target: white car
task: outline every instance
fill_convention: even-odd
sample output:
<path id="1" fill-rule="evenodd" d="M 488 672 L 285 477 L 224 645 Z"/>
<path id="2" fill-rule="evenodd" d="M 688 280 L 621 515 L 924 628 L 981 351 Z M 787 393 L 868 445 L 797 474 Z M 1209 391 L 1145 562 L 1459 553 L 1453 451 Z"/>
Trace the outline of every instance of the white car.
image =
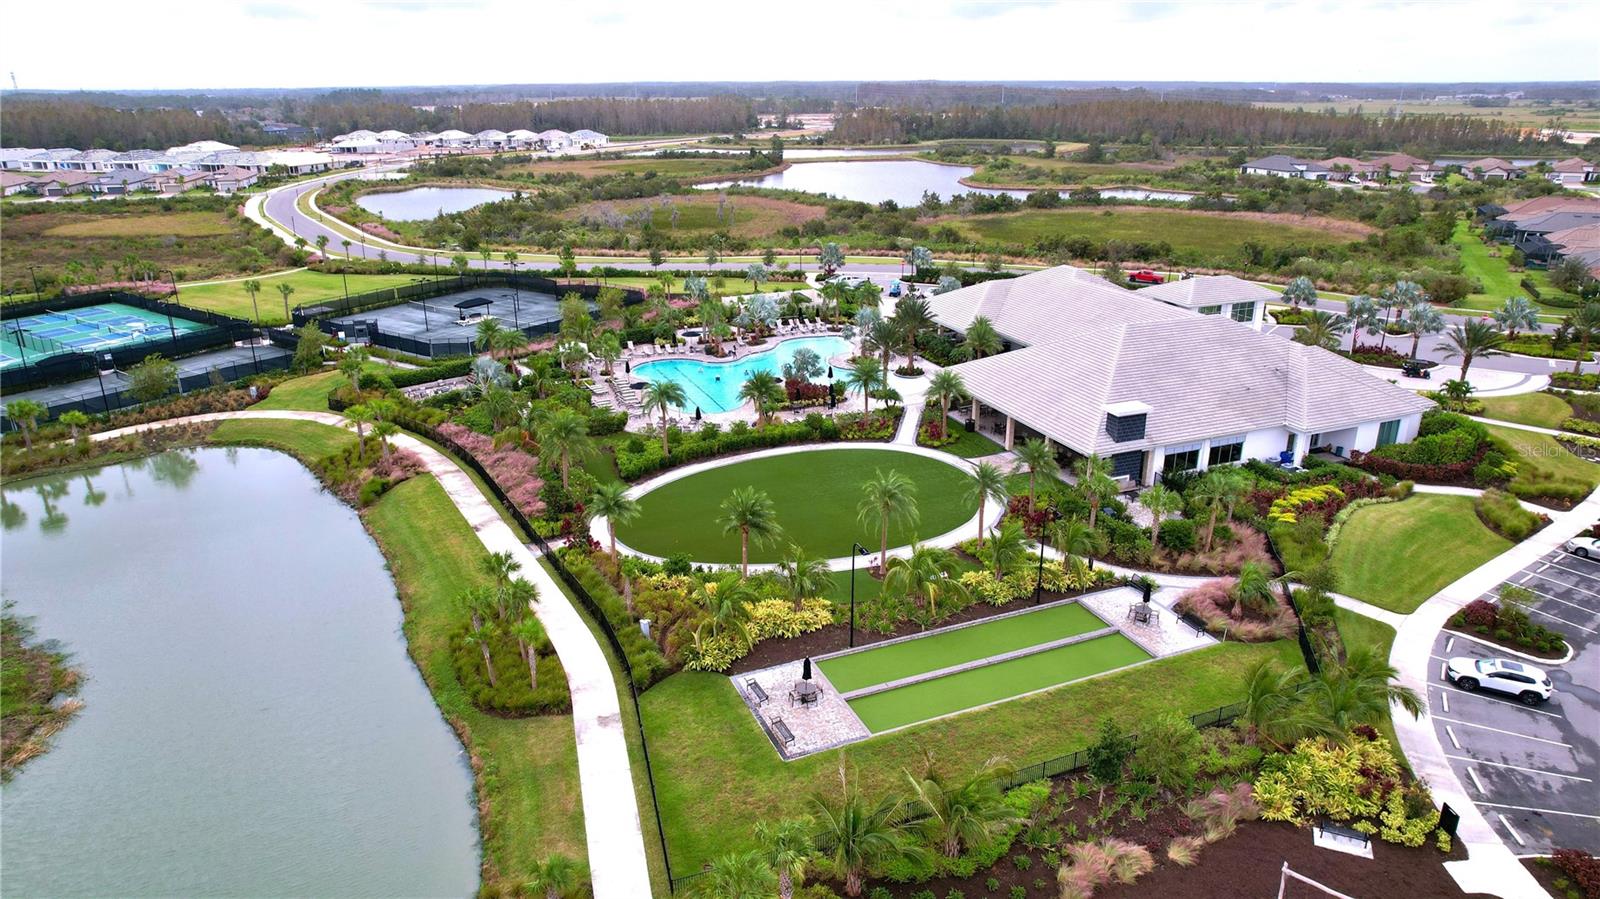
<path id="1" fill-rule="evenodd" d="M 1454 657 L 1448 661 L 1445 674 L 1447 680 L 1466 691 L 1486 690 L 1504 693 L 1515 697 L 1526 705 L 1536 705 L 1548 700 L 1554 691 L 1551 680 L 1543 670 L 1523 663 L 1504 659 L 1476 659 L 1468 657 Z"/>
<path id="2" fill-rule="evenodd" d="M 1567 541 L 1563 546 L 1566 551 L 1583 558 L 1595 558 L 1600 559 L 1600 538 L 1588 537 L 1576 537 Z"/>

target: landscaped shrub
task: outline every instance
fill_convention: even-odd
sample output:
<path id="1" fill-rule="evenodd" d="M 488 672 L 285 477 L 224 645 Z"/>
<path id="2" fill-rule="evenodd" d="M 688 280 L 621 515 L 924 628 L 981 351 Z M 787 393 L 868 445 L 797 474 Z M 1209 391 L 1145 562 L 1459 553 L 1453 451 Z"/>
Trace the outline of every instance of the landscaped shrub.
<path id="1" fill-rule="evenodd" d="M 562 561 L 575 578 L 601 609 L 621 642 L 632 670 L 636 688 L 643 691 L 670 673 L 666 658 L 654 641 L 643 635 L 634 616 L 630 615 L 622 598 L 595 567 L 583 551 L 569 548 L 561 551 Z"/>
<path id="2" fill-rule="evenodd" d="M 1600 896 L 1600 861 L 1586 851 L 1567 848 L 1557 848 L 1549 861 L 1567 876 L 1578 888 L 1587 899 L 1595 899 Z"/>
<path id="3" fill-rule="evenodd" d="M 1594 373 L 1575 373 L 1568 371 L 1561 371 L 1550 374 L 1551 386 L 1557 388 L 1594 391 L 1600 388 L 1600 374 Z"/>
<path id="4" fill-rule="evenodd" d="M 1335 511 L 1345 503 L 1346 493 L 1331 483 L 1325 483 L 1295 489 L 1274 501 L 1267 512 L 1268 520 L 1294 523 L 1298 515 L 1313 511 L 1321 512 L 1325 516 Z"/>
<path id="5" fill-rule="evenodd" d="M 688 433 L 674 429 L 668 435 L 672 451 L 670 459 L 663 456 L 659 438 L 640 440 L 636 453 L 632 441 L 617 447 L 616 455 L 619 472 L 624 479 L 631 480 L 674 466 L 742 451 L 821 441 L 885 440 L 892 436 L 902 410 L 897 408 L 889 411 L 877 410 L 865 418 L 859 413 L 847 413 L 831 417 L 815 413 L 798 422 L 776 422 L 760 428 L 753 428 L 740 421 L 725 431 L 710 426 Z"/>
<path id="6" fill-rule="evenodd" d="M 1160 532 L 1160 542 L 1162 546 L 1177 552 L 1187 552 L 1193 550 L 1196 543 L 1194 522 L 1188 519 L 1175 519 L 1163 523 Z"/>
<path id="7" fill-rule="evenodd" d="M 1540 516 L 1523 508 L 1517 499 L 1506 491 L 1490 488 L 1475 498 L 1474 507 L 1479 518 L 1488 528 L 1514 542 L 1519 542 L 1531 535 L 1543 525 L 1544 521 Z"/>
<path id="8" fill-rule="evenodd" d="M 1178 600 L 1175 607 L 1179 612 L 1193 615 L 1205 623 L 1209 633 L 1244 642 L 1261 642 L 1292 637 L 1297 631 L 1297 621 L 1292 610 L 1282 606 L 1275 606 L 1263 613 L 1252 613 L 1233 595 L 1237 580 L 1232 578 L 1220 578 L 1203 583 L 1185 592 Z"/>
<path id="9" fill-rule="evenodd" d="M 789 601 L 780 599 L 765 600 L 749 605 L 751 619 L 747 625 L 748 643 L 729 631 L 697 640 L 683 647 L 683 667 L 688 670 L 703 671 L 724 671 L 746 655 L 754 645 L 764 639 L 775 637 L 794 637 L 826 627 L 834 621 L 835 606 L 826 599 L 815 598 L 804 600 L 802 609 L 797 612 Z"/>
<path id="10" fill-rule="evenodd" d="M 467 629 L 464 624 L 451 637 L 452 660 L 457 676 L 476 707 L 505 715 L 560 714 L 570 711 L 571 703 L 563 667 L 546 639 L 538 649 L 538 688 L 534 690 L 528 666 L 515 639 L 502 634 L 491 639 L 490 654 L 496 676 L 494 685 L 490 683 L 480 648 L 467 640 Z"/>
<path id="11" fill-rule="evenodd" d="M 1410 443 L 1388 445 L 1366 453 L 1352 451 L 1352 463 L 1367 470 L 1409 480 L 1439 483 L 1469 483 L 1477 476 L 1491 474 L 1487 470 L 1479 471 L 1479 466 L 1489 451 L 1491 443 L 1487 429 L 1482 424 L 1454 413 L 1431 410 L 1423 415 L 1418 437 Z"/>
<path id="12" fill-rule="evenodd" d="M 1413 847 L 1422 846 L 1438 825 L 1439 814 L 1421 783 L 1405 780 L 1401 766 L 1386 740 L 1353 733 L 1347 746 L 1314 739 L 1301 740 L 1290 753 L 1266 757 L 1253 794 L 1265 820 L 1286 821 L 1302 827 L 1321 817 L 1347 824 L 1364 833 L 1376 835 L 1386 841 Z"/>
<path id="13" fill-rule="evenodd" d="M 530 519 L 542 518 L 545 505 L 540 493 L 545 483 L 537 476 L 538 460 L 511 442 L 496 448 L 495 441 L 464 426 L 447 422 L 436 429 L 441 435 L 453 440 L 481 464 L 515 506 Z"/>
<path id="14" fill-rule="evenodd" d="M 1510 648 L 1551 657 L 1559 657 L 1567 651 L 1567 646 L 1560 633 L 1533 621 L 1523 607 L 1534 599 L 1534 595 L 1525 588 L 1507 584 L 1501 587 L 1499 604 L 1480 599 L 1465 605 L 1449 619 L 1448 626 L 1501 644 Z"/>

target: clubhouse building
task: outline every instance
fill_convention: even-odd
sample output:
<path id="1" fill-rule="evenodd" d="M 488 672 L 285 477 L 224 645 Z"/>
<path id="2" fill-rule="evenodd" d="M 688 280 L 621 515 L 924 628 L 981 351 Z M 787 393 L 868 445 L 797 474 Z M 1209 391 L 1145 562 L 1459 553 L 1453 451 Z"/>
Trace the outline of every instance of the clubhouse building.
<path id="1" fill-rule="evenodd" d="M 1000 434 L 1008 450 L 1025 437 L 1043 437 L 1070 456 L 1099 455 L 1110 459 L 1113 475 L 1131 486 L 1153 484 L 1161 475 L 1256 459 L 1300 464 L 1309 452 L 1347 458 L 1350 452 L 1413 439 L 1430 401 L 1379 378 L 1339 354 L 1261 333 L 1244 313 L 1200 314 L 1212 306 L 1259 305 L 1258 286 L 1234 278 L 1211 286 L 1204 276 L 1177 283 L 1199 282 L 1186 290 L 1205 300 L 1173 303 L 1172 298 L 1123 289 L 1080 269 L 1065 265 L 1013 279 L 990 281 L 931 297 L 930 308 L 939 326 L 963 334 L 978 316 L 987 318 L 1002 338 L 1007 351 L 952 367 L 964 379 L 979 429 Z"/>

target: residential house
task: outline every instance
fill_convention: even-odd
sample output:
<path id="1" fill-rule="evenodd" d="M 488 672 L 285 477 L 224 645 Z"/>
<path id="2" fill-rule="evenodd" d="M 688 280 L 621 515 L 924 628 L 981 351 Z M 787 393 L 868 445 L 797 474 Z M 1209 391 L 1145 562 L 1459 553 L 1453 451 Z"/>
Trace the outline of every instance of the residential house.
<path id="1" fill-rule="evenodd" d="M 1278 177 L 1312 180 L 1328 180 L 1334 176 L 1332 172 L 1320 163 L 1313 161 L 1296 159 L 1286 155 L 1279 154 L 1248 161 L 1240 167 L 1240 173 L 1248 175 L 1268 175 Z"/>
<path id="2" fill-rule="evenodd" d="M 1472 180 L 1505 180 L 1522 177 L 1525 173 L 1523 169 L 1503 159 L 1492 157 L 1486 157 L 1463 164 L 1462 171 L 1465 176 Z"/>
<path id="3" fill-rule="evenodd" d="M 506 147 L 516 149 L 531 149 L 536 147 L 539 139 L 537 133 L 524 129 L 515 129 L 506 134 Z"/>
<path id="4" fill-rule="evenodd" d="M 392 129 L 378 132 L 376 139 L 382 152 L 404 152 L 415 148 L 416 144 L 407 133 Z"/>
<path id="5" fill-rule="evenodd" d="M 429 131 L 419 131 L 408 134 L 408 137 L 414 147 L 429 147 L 434 145 L 438 137 L 436 133 Z"/>
<path id="6" fill-rule="evenodd" d="M 382 145 L 375 139 L 361 139 L 348 138 L 335 141 L 327 148 L 332 155 L 359 155 L 374 154 L 382 151 Z"/>
<path id="7" fill-rule="evenodd" d="M 36 177 L 32 190 L 36 194 L 43 197 L 60 197 L 82 192 L 99 177 L 98 173 L 78 171 L 52 171 Z"/>
<path id="8" fill-rule="evenodd" d="M 120 153 L 110 160 L 110 171 L 131 170 L 144 170 L 143 165 L 150 161 L 161 158 L 164 154 L 155 150 L 142 148 Z"/>
<path id="9" fill-rule="evenodd" d="M 507 136 L 505 132 L 493 129 L 486 129 L 473 135 L 473 145 L 482 149 L 505 149 Z"/>
<path id="10" fill-rule="evenodd" d="M 1330 180 L 1352 181 L 1359 182 L 1373 179 L 1381 174 L 1381 169 L 1375 163 L 1351 157 L 1332 157 L 1320 163 L 1331 172 Z"/>
<path id="11" fill-rule="evenodd" d="M 1564 184 L 1592 183 L 1600 180 L 1600 165 L 1578 157 L 1572 157 L 1555 163 L 1544 177 L 1554 182 Z"/>
<path id="12" fill-rule="evenodd" d="M 0 170 L 11 171 L 27 171 L 36 170 L 28 163 L 45 152 L 36 148 L 0 148 Z"/>
<path id="13" fill-rule="evenodd" d="M 105 149 L 93 149 L 80 152 L 74 157 L 58 162 L 57 166 L 58 170 L 74 171 L 103 172 L 111 170 L 111 161 L 118 155 L 116 151 Z"/>
<path id="14" fill-rule="evenodd" d="M 199 187 L 211 185 L 211 173 L 197 168 L 176 168 L 155 173 L 147 184 L 148 188 L 163 194 L 180 194 Z"/>
<path id="15" fill-rule="evenodd" d="M 305 126 L 293 123 L 270 121 L 261 121 L 259 126 L 264 135 L 270 138 L 286 142 L 293 142 L 304 141 L 312 136 L 312 130 Z"/>
<path id="16" fill-rule="evenodd" d="M 537 137 L 547 151 L 556 152 L 570 148 L 573 144 L 572 137 L 566 132 L 555 129 L 540 131 Z"/>
<path id="17" fill-rule="evenodd" d="M 197 154 L 201 155 L 220 152 L 238 151 L 240 147 L 213 140 L 202 140 L 170 148 L 166 151 L 168 155 Z"/>
<path id="18" fill-rule="evenodd" d="M 350 140 L 361 141 L 373 141 L 377 140 L 377 134 L 369 130 L 360 129 L 344 134 L 337 135 L 332 138 L 333 143 Z"/>
<path id="19" fill-rule="evenodd" d="M 0 196 L 12 196 L 20 193 L 31 192 L 37 180 L 36 176 L 25 175 L 9 170 L 0 170 Z"/>
<path id="20" fill-rule="evenodd" d="M 208 173 L 212 185 L 219 194 L 231 194 L 237 191 L 253 186 L 259 178 L 258 173 L 252 170 L 238 167 L 226 166 Z"/>
<path id="21" fill-rule="evenodd" d="M 103 196 L 121 196 L 148 189 L 154 174 L 136 169 L 119 168 L 107 173 L 100 174 L 95 180 L 87 185 L 87 189 L 92 193 Z"/>
<path id="22" fill-rule="evenodd" d="M 435 145 L 446 148 L 457 149 L 467 148 L 473 146 L 474 136 L 455 129 L 450 129 L 436 134 Z"/>
<path id="23" fill-rule="evenodd" d="M 1377 377 L 1335 353 L 1262 333 L 1225 317 L 1197 315 L 1102 282 L 1106 289 L 1089 288 L 1086 273 L 1056 268 L 1004 282 L 988 282 L 933 297 L 938 323 L 971 324 L 971 311 L 991 302 L 995 284 L 1010 283 L 997 309 L 1013 329 L 1037 323 L 1041 330 L 1016 341 L 1022 348 L 954 366 L 974 400 L 981 430 L 985 413 L 1001 416 L 996 427 L 1008 448 L 1029 435 L 1039 436 L 1073 456 L 1096 454 L 1109 459 L 1113 475 L 1130 483 L 1153 484 L 1161 474 L 1198 470 L 1253 459 L 1300 461 L 1313 450 L 1340 456 L 1414 438 L 1430 401 Z M 1107 289 L 1126 295 L 1127 302 L 1115 302 Z M 1061 317 L 1072 317 L 1075 326 L 1056 326 Z M 969 290 L 982 298 L 960 297 Z"/>
<path id="24" fill-rule="evenodd" d="M 573 143 L 579 146 L 593 148 L 605 147 L 610 143 L 607 135 L 588 129 L 578 129 L 570 134 L 570 138 Z"/>
<path id="25" fill-rule="evenodd" d="M 1281 295 L 1261 285 L 1230 275 L 1191 277 L 1142 288 L 1137 291 L 1138 295 L 1204 315 L 1221 315 L 1259 330 L 1264 320 L 1264 310 L 1268 301 L 1281 300 Z"/>
<path id="26" fill-rule="evenodd" d="M 1432 162 L 1403 153 L 1395 153 L 1379 156 L 1369 161 L 1381 177 L 1428 182 L 1432 180 L 1435 168 Z"/>

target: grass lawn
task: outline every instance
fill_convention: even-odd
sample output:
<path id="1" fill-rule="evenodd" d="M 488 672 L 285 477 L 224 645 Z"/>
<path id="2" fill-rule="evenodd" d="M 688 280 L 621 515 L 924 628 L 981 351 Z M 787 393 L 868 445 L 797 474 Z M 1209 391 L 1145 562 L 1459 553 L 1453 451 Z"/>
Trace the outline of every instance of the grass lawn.
<path id="1" fill-rule="evenodd" d="M 1335 608 L 1334 613 L 1336 625 L 1347 651 L 1360 646 L 1370 647 L 1382 660 L 1388 657 L 1397 632 L 1387 624 L 1342 608 Z M 1403 751 L 1396 735 L 1392 719 L 1387 718 L 1375 726 L 1403 759 Z M 1391 709 L 1392 714 L 1406 714 L 1401 710 Z"/>
<path id="2" fill-rule="evenodd" d="M 1511 482 L 1511 490 L 1526 499 L 1537 495 L 1538 486 L 1544 484 L 1581 488 L 1587 493 L 1600 483 L 1600 466 L 1581 459 L 1568 451 L 1549 435 L 1506 427 L 1488 425 L 1489 432 L 1510 447 L 1518 464 L 1518 472 Z"/>
<path id="3" fill-rule="evenodd" d="M 259 276 L 262 288 L 253 307 L 249 296 L 243 288 L 243 280 L 191 285 L 180 284 L 179 294 L 182 304 L 254 321 L 257 308 L 263 324 L 283 324 L 288 321 L 277 285 L 286 283 L 295 289 L 289 298 L 289 305 L 344 296 L 345 286 L 340 275 L 302 270 L 286 274 Z M 367 292 L 411 283 L 415 275 L 347 275 L 350 294 Z"/>
<path id="4" fill-rule="evenodd" d="M 460 620 L 454 599 L 462 592 L 485 582 L 476 567 L 485 550 L 434 478 L 422 475 L 400 484 L 371 507 L 363 516 L 389 562 L 405 611 L 404 629 L 410 651 L 442 711 L 462 736 L 480 769 L 479 796 L 486 879 L 522 883 L 543 858 L 557 851 L 577 860 L 586 856 L 573 724 L 569 715 L 511 719 L 487 715 L 473 707 L 455 673 L 447 636 Z"/>
<path id="5" fill-rule="evenodd" d="M 1571 406 L 1560 398 L 1548 393 L 1538 392 L 1515 395 L 1479 398 L 1484 406 L 1483 417 L 1542 427 L 1559 429 L 1563 421 L 1574 414 Z"/>
<path id="6" fill-rule="evenodd" d="M 646 290 L 658 283 L 655 277 L 640 276 L 638 277 L 611 277 L 603 279 L 603 285 Z M 751 292 L 751 283 L 742 277 L 740 272 L 727 271 L 724 286 L 720 291 L 725 295 L 745 294 Z M 761 293 L 773 293 L 804 290 L 810 286 L 805 283 L 793 281 L 761 282 Z M 685 294 L 683 278 L 672 277 L 671 291 L 676 297 Z M 594 279 L 575 278 L 576 283 L 595 283 Z M 709 288 L 715 290 L 713 275 L 707 279 Z"/>
<path id="7" fill-rule="evenodd" d="M 725 675 L 678 673 L 642 695 L 641 701 L 674 870 L 691 872 L 713 857 L 754 847 L 753 824 L 808 812 L 813 793 L 837 797 L 841 765 L 851 771 L 869 797 L 904 788 L 905 769 L 916 769 L 927 751 L 933 753 L 942 769 L 960 777 L 1000 754 L 1019 766 L 1033 765 L 1091 745 L 1100 721 L 1108 717 L 1131 729 L 1163 710 L 1194 714 L 1241 700 L 1246 670 L 1260 659 L 1274 659 L 1285 666 L 1302 664 L 1292 640 L 1269 644 L 1223 644 L 900 731 L 791 762 L 782 762 Z"/>
<path id="8" fill-rule="evenodd" d="M 1151 655 L 1118 632 L 1081 643 L 1069 645 L 852 700 L 850 705 L 867 728 L 876 733 L 995 702 L 1150 659 Z"/>
<path id="9" fill-rule="evenodd" d="M 981 241 L 1027 246 L 1045 237 L 1084 237 L 1101 241 L 1114 239 L 1135 242 L 1166 241 L 1178 252 L 1225 253 L 1235 252 L 1239 244 L 1249 240 L 1269 247 L 1292 243 L 1298 245 L 1341 245 L 1360 238 L 1345 221 L 1324 220 L 1326 227 L 1245 217 L 1232 214 L 1152 208 L 1084 209 L 1074 208 L 976 216 L 953 220 L 954 226 Z M 1295 217 L 1295 222 L 1314 222 L 1318 220 Z"/>
<path id="10" fill-rule="evenodd" d="M 847 692 L 1036 645 L 1102 628 L 1105 623 L 1075 602 L 917 638 L 827 660 L 818 664 L 838 691 Z"/>
<path id="11" fill-rule="evenodd" d="M 773 237 L 786 227 L 797 227 L 810 220 L 822 218 L 827 211 L 824 207 L 773 198 L 741 195 L 728 196 L 723 204 L 718 194 L 707 191 L 667 197 L 664 207 L 658 198 L 600 201 L 579 206 L 561 216 L 575 222 L 603 215 L 631 215 L 644 208 L 650 208 L 652 227 L 667 235 L 682 233 L 706 234 L 724 231 L 741 238 Z M 631 223 L 626 228 L 631 233 L 638 229 Z"/>
<path id="12" fill-rule="evenodd" d="M 1529 296 L 1519 283 L 1523 277 L 1529 278 L 1539 289 L 1542 296 L 1565 296 L 1576 306 L 1576 299 L 1550 286 L 1547 271 L 1531 269 L 1520 272 L 1512 272 L 1506 257 L 1510 250 L 1509 245 L 1485 244 L 1465 220 L 1457 223 L 1450 242 L 1456 247 L 1463 266 L 1463 275 L 1480 281 L 1484 290 L 1468 295 L 1459 306 L 1471 309 L 1493 310 L 1499 308 L 1509 296 L 1522 296 L 1534 302 L 1542 312 L 1554 315 L 1565 315 L 1570 309 L 1543 304 Z"/>
<path id="13" fill-rule="evenodd" d="M 1512 546 L 1511 542 L 1493 533 L 1478 520 L 1471 497 L 1419 493 L 1399 502 L 1366 507 L 1355 512 L 1343 527 L 1331 557 L 1339 578 L 1340 592 L 1392 611 L 1410 613 L 1446 585 Z"/>
<path id="14" fill-rule="evenodd" d="M 962 422 L 947 417 L 946 422 L 947 432 L 957 435 L 957 439 L 954 443 L 937 448 L 941 451 L 969 459 L 978 458 L 1004 452 L 1003 447 L 991 439 L 977 432 L 967 432 Z"/>
<path id="15" fill-rule="evenodd" d="M 847 554 L 852 539 L 873 550 L 880 545 L 876 518 L 866 527 L 856 519 L 862 486 L 879 470 L 898 470 L 914 482 L 920 521 L 914 526 L 891 522 L 889 547 L 906 545 L 918 536 L 935 537 L 964 524 L 977 510 L 963 495 L 972 479 L 959 469 L 936 460 L 884 449 L 843 449 L 795 453 L 742 462 L 706 471 L 665 485 L 639 498 L 641 513 L 634 522 L 618 528 L 617 538 L 638 551 L 660 556 L 686 551 L 696 563 L 736 563 L 741 559 L 738 534 L 723 534 L 721 505 L 737 487 L 753 486 L 771 498 L 783 535 L 765 546 L 751 541 L 750 562 L 776 562 L 791 544 L 802 546 L 810 556 L 829 558 Z"/>
<path id="16" fill-rule="evenodd" d="M 867 571 L 867 567 L 874 562 L 875 558 L 859 557 L 855 576 L 856 599 L 858 606 L 878 597 L 882 591 L 882 581 L 875 578 Z M 847 569 L 832 573 L 833 586 L 824 596 L 839 605 L 848 607 L 851 587 L 851 571 Z M 978 570 L 982 565 L 958 554 L 956 561 L 956 576 L 971 570 Z"/>
<path id="17" fill-rule="evenodd" d="M 340 385 L 348 382 L 341 373 L 334 370 L 326 371 L 285 381 L 274 386 L 266 398 L 252 407 L 256 409 L 274 410 L 328 411 L 327 400 L 330 393 Z"/>
<path id="18" fill-rule="evenodd" d="M 356 440 L 355 434 L 345 429 L 309 421 L 236 419 L 221 422 L 210 437 L 212 443 L 264 446 L 288 452 L 306 462 L 315 461 L 347 446 Z"/>

